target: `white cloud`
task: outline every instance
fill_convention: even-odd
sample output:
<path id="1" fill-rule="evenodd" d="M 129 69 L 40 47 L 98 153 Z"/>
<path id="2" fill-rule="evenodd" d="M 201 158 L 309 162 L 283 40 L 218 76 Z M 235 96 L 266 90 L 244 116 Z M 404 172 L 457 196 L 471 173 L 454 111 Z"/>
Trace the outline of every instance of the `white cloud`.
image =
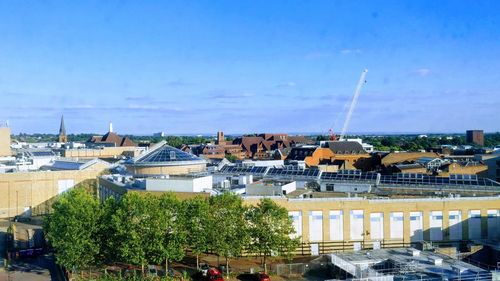
<path id="1" fill-rule="evenodd" d="M 220 99 L 218 100 L 225 99 L 242 99 L 252 97 L 255 95 L 253 93 L 245 92 L 235 92 L 224 90 L 215 90 L 210 93 L 207 97 L 213 99 Z"/>
<path id="2" fill-rule="evenodd" d="M 431 72 L 431 70 L 427 68 L 421 68 L 416 70 L 415 69 L 414 73 L 419 76 L 423 77 L 428 76 Z"/>
<path id="3" fill-rule="evenodd" d="M 362 51 L 359 49 L 343 49 L 339 52 L 344 55 L 353 54 L 360 54 Z"/>
<path id="4" fill-rule="evenodd" d="M 291 81 L 285 83 L 281 83 L 274 86 L 277 88 L 292 88 L 296 86 L 296 83 Z"/>

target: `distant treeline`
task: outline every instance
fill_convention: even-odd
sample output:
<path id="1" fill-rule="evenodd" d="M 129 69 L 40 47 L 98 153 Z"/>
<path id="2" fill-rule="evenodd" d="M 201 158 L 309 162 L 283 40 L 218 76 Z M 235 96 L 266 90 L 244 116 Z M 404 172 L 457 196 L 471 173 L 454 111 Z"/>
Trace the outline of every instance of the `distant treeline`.
<path id="1" fill-rule="evenodd" d="M 368 135 L 348 136 L 350 138 L 362 138 L 364 142 L 374 145 L 376 150 L 388 151 L 403 150 L 414 151 L 423 150 L 432 147 L 438 147 L 442 145 L 466 145 L 465 134 L 454 134 L 444 135 L 429 135 L 426 137 L 420 137 L 417 135 L 388 135 L 372 136 Z M 165 139 L 171 146 L 179 147 L 183 144 L 200 144 L 215 141 L 215 137 L 211 136 L 174 136 L 172 135 L 163 137 L 147 136 L 126 135 L 137 143 L 157 143 Z M 22 133 L 13 136 L 14 139 L 29 142 L 51 142 L 57 140 L 57 134 L 28 134 Z M 500 145 L 500 132 L 495 133 L 485 133 L 485 147 L 492 147 Z M 97 134 L 69 134 L 68 141 L 85 142 L 92 136 Z M 309 138 L 316 140 L 328 140 L 329 137 L 325 135 L 313 135 Z M 235 138 L 226 135 L 226 140 L 230 141 Z M 451 135 L 452 139 L 448 139 Z"/>
<path id="2" fill-rule="evenodd" d="M 426 137 L 420 137 L 417 135 L 397 135 L 375 136 L 349 136 L 349 138 L 362 138 L 364 143 L 372 144 L 375 150 L 384 151 L 416 151 L 425 150 L 429 148 L 434 148 L 439 147 L 442 145 L 473 145 L 466 142 L 465 135 L 453 134 L 451 135 L 429 135 Z M 500 133 L 485 133 L 484 147 L 492 147 L 500 145 Z M 327 140 L 329 136 L 317 136 L 315 140 Z"/>

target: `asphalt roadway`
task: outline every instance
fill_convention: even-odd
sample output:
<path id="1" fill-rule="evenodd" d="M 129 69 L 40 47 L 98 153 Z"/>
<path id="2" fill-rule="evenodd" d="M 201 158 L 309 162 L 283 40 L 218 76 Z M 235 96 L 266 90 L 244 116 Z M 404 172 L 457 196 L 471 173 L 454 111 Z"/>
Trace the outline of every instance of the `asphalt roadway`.
<path id="1" fill-rule="evenodd" d="M 56 266 L 53 254 L 48 254 L 34 258 L 29 258 L 12 261 L 7 268 L 0 267 L 0 281 L 42 281 L 53 280 L 55 281 L 64 280 L 58 267 Z M 0 220 L 0 262 L 5 259 L 4 255 L 5 251 L 5 235 L 10 222 L 7 220 Z M 17 228 L 27 228 L 32 226 L 28 224 L 16 223 Z"/>

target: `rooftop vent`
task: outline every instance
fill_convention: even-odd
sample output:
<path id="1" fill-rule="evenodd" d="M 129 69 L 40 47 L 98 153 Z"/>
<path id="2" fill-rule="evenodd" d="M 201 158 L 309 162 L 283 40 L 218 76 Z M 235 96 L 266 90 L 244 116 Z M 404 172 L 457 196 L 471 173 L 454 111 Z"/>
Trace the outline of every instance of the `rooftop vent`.
<path id="1" fill-rule="evenodd" d="M 454 271 L 460 274 L 461 273 L 463 273 L 468 270 L 466 267 L 456 264 L 455 264 L 451 265 L 451 266 L 453 270 Z"/>
<path id="2" fill-rule="evenodd" d="M 431 262 L 435 265 L 437 266 L 441 266 L 443 262 L 443 259 L 439 257 L 435 256 L 430 256 L 429 255 L 428 260 Z"/>
<path id="3" fill-rule="evenodd" d="M 410 248 L 409 250 L 408 248 L 408 253 L 412 255 L 414 257 L 419 257 L 420 255 L 420 250 L 414 249 L 415 248 Z"/>

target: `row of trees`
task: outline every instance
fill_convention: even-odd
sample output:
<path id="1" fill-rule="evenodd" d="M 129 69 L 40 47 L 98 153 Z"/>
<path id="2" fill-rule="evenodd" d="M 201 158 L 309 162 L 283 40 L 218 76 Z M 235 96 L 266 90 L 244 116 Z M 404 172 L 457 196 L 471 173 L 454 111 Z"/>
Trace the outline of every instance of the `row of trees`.
<path id="1" fill-rule="evenodd" d="M 418 151 L 427 149 L 433 147 L 437 147 L 443 145 L 462 145 L 471 144 L 466 142 L 465 135 L 459 134 L 454 134 L 449 140 L 448 135 L 430 135 L 427 137 L 418 137 L 418 135 L 397 135 L 375 136 L 352 136 L 353 138 L 358 137 L 362 138 L 364 142 L 374 145 L 375 150 L 384 151 L 399 151 L 403 150 L 408 151 Z M 484 147 L 493 147 L 500 144 L 500 133 L 486 133 L 484 136 Z M 329 136 L 322 135 L 316 137 L 316 141 L 328 140 Z"/>
<path id="2" fill-rule="evenodd" d="M 54 213 L 46 218 L 45 225 L 47 237 L 55 250 L 57 263 L 69 269 L 82 270 L 91 267 L 97 267 L 114 262 L 120 262 L 137 265 L 143 267 L 148 264 L 165 264 L 167 269 L 169 262 L 182 260 L 189 249 L 196 257 L 197 265 L 201 254 L 211 252 L 225 258 L 228 269 L 230 258 L 239 256 L 244 253 L 262 256 L 265 270 L 267 270 L 266 258 L 272 255 L 289 256 L 298 245 L 298 239 L 289 238 L 294 230 L 287 211 L 269 199 L 263 199 L 255 206 L 244 206 L 241 197 L 229 193 L 207 199 L 201 197 L 180 201 L 173 194 L 167 193 L 160 196 L 127 193 L 119 202 L 109 199 L 102 203 L 83 189 L 74 189 L 62 195 L 53 207 Z"/>

